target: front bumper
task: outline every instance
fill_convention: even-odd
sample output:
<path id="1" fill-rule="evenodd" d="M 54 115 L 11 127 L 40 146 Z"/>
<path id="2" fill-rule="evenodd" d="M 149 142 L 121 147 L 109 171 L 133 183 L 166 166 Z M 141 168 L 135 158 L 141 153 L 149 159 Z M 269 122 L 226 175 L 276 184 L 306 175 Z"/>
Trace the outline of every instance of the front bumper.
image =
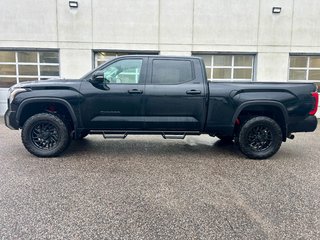
<path id="1" fill-rule="evenodd" d="M 305 118 L 301 120 L 301 119 L 294 121 L 291 122 L 288 126 L 288 131 L 289 133 L 298 132 L 313 132 L 317 127 L 318 122 L 316 116 L 309 116 Z"/>
<path id="2" fill-rule="evenodd" d="M 4 116 L 5 124 L 8 128 L 17 130 L 18 128 L 19 130 L 19 126 L 16 120 L 16 112 L 14 111 L 7 110 Z"/>

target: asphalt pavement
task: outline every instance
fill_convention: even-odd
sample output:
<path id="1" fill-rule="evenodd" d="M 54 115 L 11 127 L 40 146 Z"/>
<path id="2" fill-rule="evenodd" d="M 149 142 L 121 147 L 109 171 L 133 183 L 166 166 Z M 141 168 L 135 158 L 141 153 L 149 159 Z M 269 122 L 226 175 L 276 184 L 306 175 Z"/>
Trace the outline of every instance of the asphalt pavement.
<path id="1" fill-rule="evenodd" d="M 214 138 L 205 135 L 188 137 L 184 140 L 165 140 L 158 136 L 129 136 L 124 140 L 105 140 L 100 136 L 88 136 L 85 140 L 73 142 L 69 148 L 61 157 L 48 159 L 35 157 L 26 151 L 21 143 L 20 132 L 7 129 L 0 119 L 0 240 L 15 239 L 320 239 L 320 129 L 313 133 L 299 133 L 294 140 L 288 140 L 274 157 L 260 161 L 248 159 L 241 154 L 235 145 L 226 145 Z"/>

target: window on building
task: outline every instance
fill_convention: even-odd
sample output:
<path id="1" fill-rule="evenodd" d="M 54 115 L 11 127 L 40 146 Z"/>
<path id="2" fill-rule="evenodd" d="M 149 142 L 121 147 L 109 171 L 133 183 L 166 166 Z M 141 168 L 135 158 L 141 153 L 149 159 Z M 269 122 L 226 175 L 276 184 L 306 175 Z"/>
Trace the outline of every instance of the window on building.
<path id="1" fill-rule="evenodd" d="M 289 80 L 311 81 L 316 83 L 318 86 L 318 91 L 320 91 L 320 56 L 316 56 L 296 55 L 291 55 L 290 57 L 289 74 Z"/>
<path id="2" fill-rule="evenodd" d="M 95 61 L 94 64 L 94 68 L 98 67 L 99 66 L 107 61 L 112 59 L 116 57 L 127 55 L 145 55 L 143 54 L 152 55 L 158 55 L 158 52 L 154 52 L 146 51 L 147 52 L 139 51 L 132 51 L 128 52 L 124 51 L 119 52 L 105 51 L 94 51 L 94 57 Z"/>
<path id="3" fill-rule="evenodd" d="M 59 65 L 59 55 L 58 51 L 6 51 L 0 50 L 0 87 L 5 88 L 9 87 L 17 83 L 25 81 L 40 80 L 51 78 L 57 78 L 60 76 Z"/>
<path id="4" fill-rule="evenodd" d="M 245 54 L 239 55 L 224 54 L 204 55 L 197 55 L 193 55 L 195 56 L 202 57 L 204 61 L 206 69 L 208 80 L 244 80 L 249 81 L 253 80 L 254 59 L 255 55 L 243 55 Z"/>
<path id="5" fill-rule="evenodd" d="M 152 84 L 177 84 L 189 81 L 193 80 L 192 66 L 190 61 L 180 60 L 153 60 L 152 75 Z"/>

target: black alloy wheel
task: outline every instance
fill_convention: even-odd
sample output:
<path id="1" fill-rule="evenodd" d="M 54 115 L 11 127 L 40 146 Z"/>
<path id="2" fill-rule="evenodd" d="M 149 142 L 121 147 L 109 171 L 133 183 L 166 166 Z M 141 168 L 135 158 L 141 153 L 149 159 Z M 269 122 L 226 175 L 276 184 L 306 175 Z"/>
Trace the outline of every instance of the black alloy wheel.
<path id="1" fill-rule="evenodd" d="M 261 125 L 259 126 L 254 127 L 249 131 L 248 136 L 248 143 L 250 147 L 256 151 L 263 151 L 270 147 L 272 143 L 273 139 L 273 135 L 271 130 L 267 127 L 263 125 Z"/>
<path id="2" fill-rule="evenodd" d="M 37 124 L 35 124 L 31 131 L 31 136 L 33 144 L 40 149 L 44 150 L 48 150 L 53 149 L 57 146 L 58 142 L 60 139 L 60 135 L 59 135 L 57 127 L 53 124 L 49 122 L 40 122 Z"/>
<path id="3" fill-rule="evenodd" d="M 280 127 L 276 121 L 268 117 L 262 116 L 254 117 L 245 122 L 241 128 L 238 137 L 238 141 L 240 150 L 248 157 L 254 159 L 265 159 L 270 157 L 276 153 L 279 149 L 282 143 L 282 132 Z"/>
<path id="4" fill-rule="evenodd" d="M 57 156 L 61 153 L 68 147 L 71 140 L 69 132 L 67 125 L 59 116 L 47 113 L 40 113 L 30 117 L 24 124 L 22 130 L 21 135 L 22 141 L 26 149 L 31 153 L 36 156 L 41 157 L 52 157 Z"/>

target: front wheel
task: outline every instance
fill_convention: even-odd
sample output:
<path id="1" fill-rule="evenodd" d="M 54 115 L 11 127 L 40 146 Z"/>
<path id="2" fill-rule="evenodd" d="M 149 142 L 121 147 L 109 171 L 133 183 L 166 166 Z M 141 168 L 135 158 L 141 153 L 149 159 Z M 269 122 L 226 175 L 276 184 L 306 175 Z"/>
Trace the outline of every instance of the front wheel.
<path id="1" fill-rule="evenodd" d="M 53 157 L 58 155 L 65 150 L 68 146 L 71 140 L 68 129 L 64 121 L 57 116 L 52 114 L 45 113 L 41 113 L 35 115 L 31 117 L 25 122 L 23 126 L 21 135 L 23 144 L 28 151 L 34 155 L 40 157 Z"/>
<path id="2" fill-rule="evenodd" d="M 241 128 L 239 133 L 238 140 L 240 150 L 248 157 L 254 159 L 265 159 L 270 157 L 276 153 L 279 149 L 282 143 L 282 132 L 280 126 L 272 119 L 268 117 L 260 116 L 252 118 L 245 123 Z"/>

